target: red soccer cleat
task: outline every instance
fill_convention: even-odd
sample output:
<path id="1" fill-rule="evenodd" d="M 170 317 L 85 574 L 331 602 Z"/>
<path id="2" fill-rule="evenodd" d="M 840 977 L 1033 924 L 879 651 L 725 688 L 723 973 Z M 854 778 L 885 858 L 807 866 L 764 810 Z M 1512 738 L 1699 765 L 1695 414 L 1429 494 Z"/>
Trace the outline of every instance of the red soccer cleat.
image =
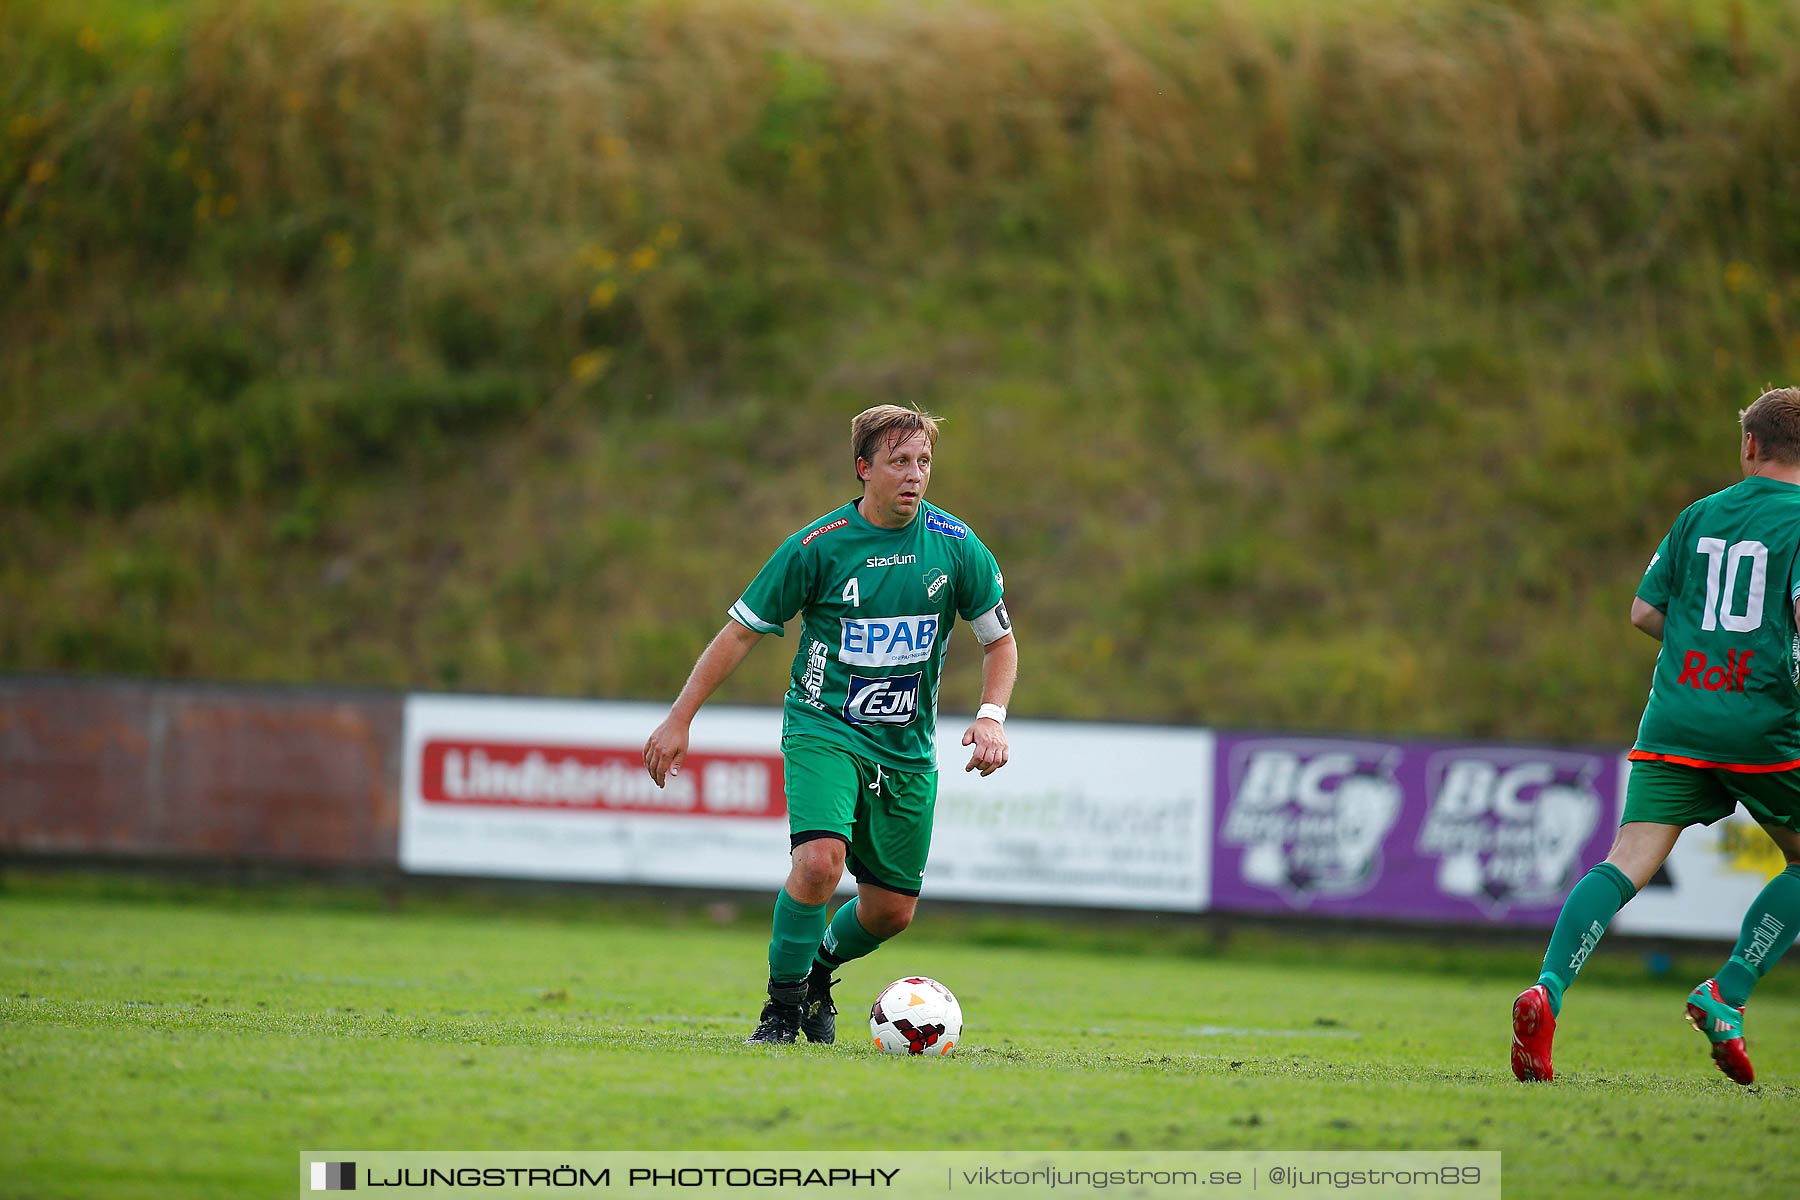
<path id="1" fill-rule="evenodd" d="M 1730 1005 L 1723 1000 L 1716 982 L 1710 978 L 1696 987 L 1687 999 L 1686 1014 L 1691 1025 L 1707 1036 L 1715 1065 L 1732 1082 L 1747 1086 L 1754 1082 L 1754 1070 L 1748 1057 L 1743 1034 L 1743 1008 Z"/>
<path id="2" fill-rule="evenodd" d="M 1511 1065 L 1515 1077 L 1522 1082 L 1549 1081 L 1554 1075 L 1551 1060 L 1551 1045 L 1555 1029 L 1555 1019 L 1545 985 L 1537 984 L 1527 989 L 1515 1000 L 1512 1011 L 1513 1038 L 1511 1052 Z"/>

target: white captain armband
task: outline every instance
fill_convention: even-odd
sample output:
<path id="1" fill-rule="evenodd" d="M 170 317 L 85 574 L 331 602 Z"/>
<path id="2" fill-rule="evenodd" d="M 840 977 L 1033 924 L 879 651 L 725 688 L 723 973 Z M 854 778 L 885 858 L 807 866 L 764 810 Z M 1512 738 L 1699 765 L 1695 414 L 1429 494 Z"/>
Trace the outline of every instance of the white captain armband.
<path id="1" fill-rule="evenodd" d="M 975 618 L 970 624 L 975 635 L 983 646 L 989 645 L 1012 633 L 1012 626 L 1003 599 L 987 612 Z"/>

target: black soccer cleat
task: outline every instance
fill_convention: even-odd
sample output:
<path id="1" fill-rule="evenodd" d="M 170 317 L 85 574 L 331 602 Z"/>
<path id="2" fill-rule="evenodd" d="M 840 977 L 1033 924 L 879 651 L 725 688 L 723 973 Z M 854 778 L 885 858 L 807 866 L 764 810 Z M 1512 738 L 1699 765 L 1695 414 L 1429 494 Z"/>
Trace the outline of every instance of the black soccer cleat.
<path id="1" fill-rule="evenodd" d="M 836 981 L 831 978 L 831 968 L 816 961 L 805 982 L 806 988 L 800 1028 L 810 1043 L 831 1044 L 835 1042 L 835 1017 L 837 1011 L 831 997 L 831 988 Z"/>
<path id="2" fill-rule="evenodd" d="M 807 992 L 807 984 L 804 980 L 786 984 L 770 980 L 768 987 L 768 999 L 762 1009 L 757 1025 L 745 1044 L 791 1044 L 797 1041 L 802 1023 L 803 1005 Z"/>

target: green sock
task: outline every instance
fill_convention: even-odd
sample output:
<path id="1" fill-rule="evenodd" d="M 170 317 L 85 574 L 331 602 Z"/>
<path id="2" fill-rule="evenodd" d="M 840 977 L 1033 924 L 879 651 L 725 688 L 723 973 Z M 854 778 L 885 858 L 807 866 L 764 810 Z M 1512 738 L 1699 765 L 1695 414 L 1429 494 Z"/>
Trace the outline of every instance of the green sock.
<path id="1" fill-rule="evenodd" d="M 769 973 L 772 980 L 779 982 L 792 982 L 805 979 L 826 927 L 825 904 L 804 904 L 792 898 L 783 888 L 775 901 L 769 957 Z"/>
<path id="2" fill-rule="evenodd" d="M 1800 865 L 1791 865 L 1771 879 L 1746 912 L 1738 940 L 1728 962 L 1715 976 L 1722 997 L 1728 1005 L 1743 1007 L 1756 983 L 1792 945 L 1800 925 Z"/>
<path id="3" fill-rule="evenodd" d="M 844 963 L 870 954 L 881 945 L 883 940 L 872 935 L 865 929 L 856 915 L 857 899 L 853 897 L 838 909 L 825 933 L 818 950 L 817 961 L 833 970 Z"/>
<path id="4" fill-rule="evenodd" d="M 1560 1012 L 1563 992 L 1570 985 L 1619 909 L 1635 895 L 1636 888 L 1625 874 L 1610 863 L 1603 862 L 1590 869 L 1573 888 L 1560 913 L 1550 940 L 1538 982 L 1546 986 L 1553 1015 Z"/>

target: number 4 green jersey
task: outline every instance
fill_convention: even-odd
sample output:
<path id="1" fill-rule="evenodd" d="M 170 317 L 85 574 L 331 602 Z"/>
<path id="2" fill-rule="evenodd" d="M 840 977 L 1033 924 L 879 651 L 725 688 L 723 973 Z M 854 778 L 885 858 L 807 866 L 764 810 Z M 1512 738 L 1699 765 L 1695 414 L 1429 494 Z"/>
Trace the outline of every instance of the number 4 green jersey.
<path id="1" fill-rule="evenodd" d="M 1796 688 L 1795 600 L 1800 597 L 1800 486 L 1753 475 L 1735 485 L 1690 505 L 1677 519 L 1648 568 L 1636 595 L 1665 614 L 1664 634 L 1650 696 L 1631 757 L 1737 769 L 1782 770 L 1800 767 L 1800 691 Z"/>
<path id="2" fill-rule="evenodd" d="M 798 613 L 804 617 L 784 705 L 784 736 L 807 735 L 827 738 L 892 769 L 915 772 L 936 770 L 935 727 L 939 678 L 951 630 L 959 616 L 998 636 L 1010 626 L 1002 602 L 1003 580 L 994 558 L 966 524 L 929 503 L 902 529 L 884 529 L 868 522 L 853 502 L 810 522 L 781 545 L 730 610 L 731 618 L 759 633 L 783 635 L 783 625 Z"/>

